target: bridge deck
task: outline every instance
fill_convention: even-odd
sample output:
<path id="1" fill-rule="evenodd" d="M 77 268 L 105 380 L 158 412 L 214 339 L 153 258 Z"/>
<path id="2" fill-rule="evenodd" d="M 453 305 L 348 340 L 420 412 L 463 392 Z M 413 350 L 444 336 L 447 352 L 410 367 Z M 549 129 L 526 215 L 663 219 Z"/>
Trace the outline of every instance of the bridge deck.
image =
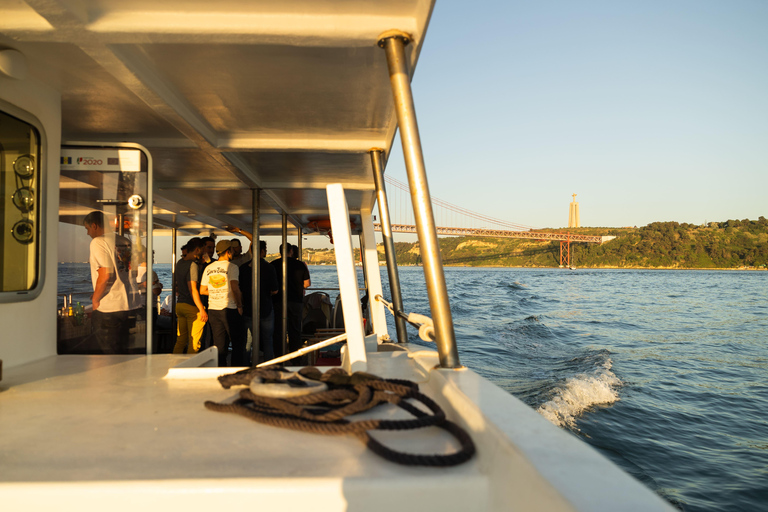
<path id="1" fill-rule="evenodd" d="M 569 233 L 560 233 L 528 231 L 499 230 L 476 228 L 437 227 L 437 235 L 465 236 L 478 236 L 504 238 L 515 238 L 545 241 L 562 241 L 596 243 L 602 243 L 611 239 L 616 238 L 611 236 L 599 236 L 581 235 Z M 417 233 L 415 225 L 394 224 L 391 227 L 393 232 L 400 233 Z M 377 231 L 381 231 L 380 223 L 375 223 L 373 228 Z"/>

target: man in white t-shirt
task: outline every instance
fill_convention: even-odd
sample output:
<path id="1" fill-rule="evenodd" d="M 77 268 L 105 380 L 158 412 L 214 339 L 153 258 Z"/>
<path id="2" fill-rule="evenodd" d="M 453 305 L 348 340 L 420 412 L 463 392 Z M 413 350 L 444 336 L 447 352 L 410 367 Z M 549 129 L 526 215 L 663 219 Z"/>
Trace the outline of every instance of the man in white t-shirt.
<path id="1" fill-rule="evenodd" d="M 139 294 L 130 277 L 131 244 L 129 240 L 112 232 L 106 233 L 104 227 L 104 213 L 94 210 L 85 217 L 84 224 L 87 234 L 91 237 L 89 261 L 94 292 L 92 296 L 93 313 L 91 318 L 95 337 L 101 351 L 106 354 L 127 353 L 129 346 L 129 330 L 136 317 L 140 302 Z"/>
<path id="2" fill-rule="evenodd" d="M 232 366 L 245 366 L 249 364 L 246 355 L 246 333 L 244 328 L 242 296 L 238 285 L 239 277 L 239 268 L 230 261 L 234 255 L 231 240 L 221 240 L 216 245 L 218 260 L 207 266 L 203 272 L 200 291 L 201 295 L 208 295 L 208 317 L 212 331 L 213 343 L 218 348 L 219 366 L 227 366 L 227 355 L 230 343 L 232 347 Z"/>

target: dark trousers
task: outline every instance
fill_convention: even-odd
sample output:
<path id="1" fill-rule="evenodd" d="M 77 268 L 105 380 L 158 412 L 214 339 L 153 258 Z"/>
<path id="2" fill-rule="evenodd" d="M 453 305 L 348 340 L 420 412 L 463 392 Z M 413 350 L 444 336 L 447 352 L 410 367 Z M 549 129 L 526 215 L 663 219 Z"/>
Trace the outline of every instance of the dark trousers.
<path id="1" fill-rule="evenodd" d="M 213 346 L 212 337 L 211 325 L 210 320 L 204 324 L 203 333 L 201 338 L 200 351 L 201 351 L 210 347 Z"/>
<path id="2" fill-rule="evenodd" d="M 98 310 L 93 312 L 91 319 L 93 327 L 93 336 L 100 350 L 104 354 L 125 354 L 129 353 L 130 328 L 135 324 L 137 311 L 100 312 Z"/>
<path id="3" fill-rule="evenodd" d="M 259 351 L 264 352 L 264 357 L 263 361 L 258 361 L 258 352 L 252 347 L 252 360 L 251 365 L 254 366 L 259 362 L 268 361 L 274 358 L 273 342 L 274 312 L 270 310 L 269 314 L 262 316 L 260 320 L 259 333 Z M 246 330 L 253 335 L 251 330 L 253 322 L 253 318 L 249 316 L 243 316 Z"/>
<path id="4" fill-rule="evenodd" d="M 230 344 L 232 348 L 231 366 L 249 366 L 249 360 L 246 353 L 246 333 L 243 318 L 236 309 L 226 309 L 222 310 L 208 310 L 209 322 L 212 331 L 213 343 L 217 348 L 218 352 L 219 366 L 227 366 L 227 357 Z"/>
<path id="5" fill-rule="evenodd" d="M 271 360 L 275 357 L 274 352 L 273 338 L 274 328 L 274 311 L 270 311 L 268 315 L 263 316 L 260 321 L 260 343 L 262 346 L 262 350 L 264 353 L 265 361 Z"/>
<path id="6" fill-rule="evenodd" d="M 295 302 L 288 302 L 287 318 L 288 350 L 289 353 L 299 350 L 302 346 L 302 339 L 301 337 L 302 325 L 303 303 Z M 274 311 L 274 352 L 276 357 L 284 355 L 282 335 L 282 311 L 281 304 L 278 304 Z"/>

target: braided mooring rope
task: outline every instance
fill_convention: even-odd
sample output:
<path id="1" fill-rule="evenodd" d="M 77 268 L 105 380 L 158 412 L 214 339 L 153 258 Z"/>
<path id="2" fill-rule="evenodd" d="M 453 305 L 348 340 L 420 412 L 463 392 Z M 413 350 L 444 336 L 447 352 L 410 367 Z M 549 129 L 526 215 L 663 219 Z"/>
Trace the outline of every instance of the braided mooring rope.
<path id="1" fill-rule="evenodd" d="M 384 379 L 362 372 L 356 372 L 350 375 L 340 368 L 334 368 L 324 373 L 313 367 L 306 367 L 298 372 L 303 377 L 323 382 L 329 386 L 327 390 L 301 396 L 286 398 L 275 398 L 256 395 L 248 388 L 240 390 L 240 398 L 230 404 L 205 401 L 205 407 L 213 411 L 235 413 L 263 424 L 300 431 L 329 435 L 350 435 L 358 438 L 373 452 L 389 461 L 401 464 L 442 467 L 458 465 L 472 458 L 476 450 L 472 440 L 466 431 L 448 419 L 438 404 L 419 391 L 418 384 L 408 380 Z M 383 445 L 369 434 L 370 430 L 383 430 L 402 431 L 431 426 L 441 428 L 454 437 L 460 445 L 460 449 L 450 454 L 414 454 L 396 451 Z M 277 382 L 286 371 L 279 367 L 249 369 L 219 377 L 220 384 L 226 389 L 236 385 L 249 386 L 254 378 Z M 351 422 L 345 417 L 368 410 L 385 403 L 396 405 L 412 415 L 414 419 L 396 420 L 371 419 Z M 431 412 L 426 412 L 412 404 L 409 400 L 422 403 Z"/>

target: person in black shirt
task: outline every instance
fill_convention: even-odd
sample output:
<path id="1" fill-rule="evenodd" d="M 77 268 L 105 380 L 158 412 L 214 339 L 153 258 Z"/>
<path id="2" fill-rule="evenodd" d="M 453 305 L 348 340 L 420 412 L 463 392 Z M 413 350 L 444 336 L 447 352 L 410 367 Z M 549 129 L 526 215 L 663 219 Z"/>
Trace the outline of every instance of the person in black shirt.
<path id="1" fill-rule="evenodd" d="M 274 268 L 266 261 L 267 247 L 266 242 L 262 240 L 260 244 L 260 281 L 259 285 L 260 301 L 260 338 L 261 349 L 264 353 L 264 360 L 268 361 L 274 358 L 273 342 L 274 314 L 272 296 L 278 293 L 279 285 Z M 249 330 L 252 325 L 252 287 L 253 271 L 252 260 L 240 265 L 240 287 L 243 299 L 245 321 Z M 256 364 L 255 357 L 252 364 Z"/>
<path id="2" fill-rule="evenodd" d="M 302 344 L 301 335 L 301 330 L 304 290 L 312 284 L 307 266 L 302 262 L 295 259 L 292 246 L 288 245 L 287 274 L 287 297 L 288 307 L 287 311 L 289 352 L 299 350 Z M 273 297 L 273 304 L 275 313 L 274 346 L 275 356 L 283 355 L 283 345 L 281 324 L 282 314 L 282 289 Z M 282 257 L 271 262 L 279 283 L 282 283 Z M 283 249 L 281 244 L 280 249 L 281 254 Z"/>
<path id="3" fill-rule="evenodd" d="M 204 327 L 208 319 L 207 312 L 200 295 L 198 286 L 200 277 L 200 271 L 198 261 L 204 249 L 204 242 L 199 238 L 192 238 L 186 245 L 186 254 L 178 263 L 175 270 L 176 288 L 178 294 L 176 307 L 177 323 L 177 340 L 173 352 L 177 354 L 186 353 L 190 354 L 199 352 Z"/>

